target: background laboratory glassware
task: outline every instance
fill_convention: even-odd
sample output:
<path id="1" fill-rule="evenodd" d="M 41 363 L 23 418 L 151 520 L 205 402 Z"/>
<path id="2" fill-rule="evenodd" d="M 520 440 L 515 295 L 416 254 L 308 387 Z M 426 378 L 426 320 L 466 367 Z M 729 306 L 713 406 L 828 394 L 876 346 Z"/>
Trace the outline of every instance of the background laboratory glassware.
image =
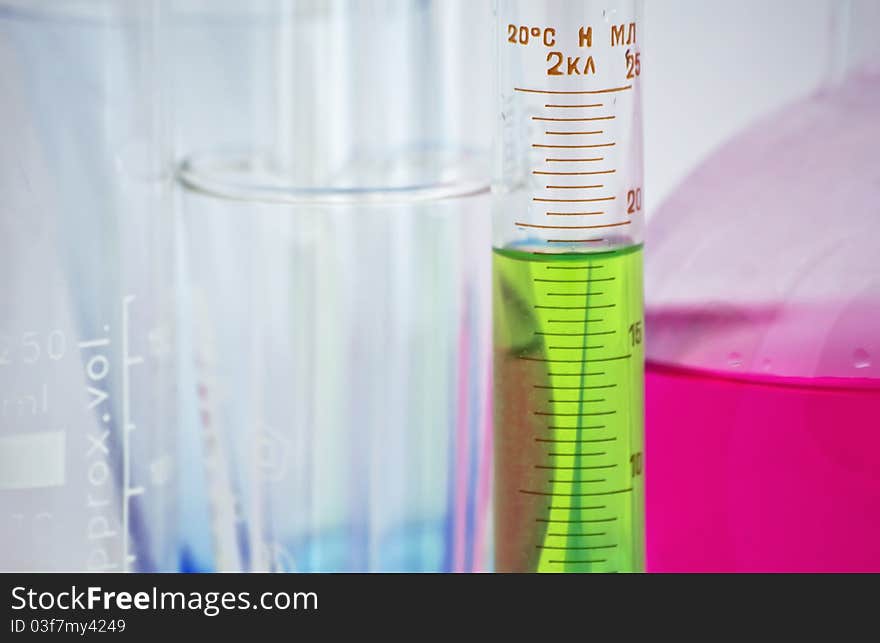
<path id="1" fill-rule="evenodd" d="M 175 17 L 189 65 L 181 71 L 177 104 L 183 119 L 178 144 L 186 157 L 181 169 L 195 364 L 212 537 L 212 556 L 192 555 L 217 569 L 459 571 L 486 568 L 491 438 L 488 399 L 488 208 L 483 157 L 489 132 L 476 88 L 490 79 L 490 61 L 472 35 L 489 25 L 487 4 L 396 0 L 382 3 L 312 2 L 192 5 Z M 199 105 L 222 105 L 209 115 Z"/>
<path id="2" fill-rule="evenodd" d="M 495 43 L 498 63 L 497 120 L 493 190 L 494 208 L 495 523 L 496 565 L 499 571 L 641 571 L 644 563 L 644 521 L 642 463 L 643 388 L 641 243 L 643 226 L 641 104 L 641 2 L 622 2 L 497 0 Z"/>
<path id="3" fill-rule="evenodd" d="M 879 15 L 876 5 L 840 3 L 832 25 L 836 38 L 827 84 L 810 96 L 758 122 L 710 157 L 657 212 L 650 225 L 651 245 L 646 257 L 648 362 L 648 569 L 659 571 L 880 571 L 880 461 L 878 455 L 880 400 L 880 263 L 878 259 L 880 177 L 875 159 L 880 140 L 880 68 L 869 54 L 867 68 L 858 63 L 875 46 Z"/>
<path id="4" fill-rule="evenodd" d="M 170 570 L 175 566 L 170 519 L 174 470 L 174 430 L 173 327 L 169 313 L 171 293 L 170 156 L 163 107 L 163 74 L 159 3 L 148 0 L 124 3 L 97 0 L 82 2 L 0 2 L 0 117 L 4 131 L 0 154 L 0 441 L 0 570 Z"/>

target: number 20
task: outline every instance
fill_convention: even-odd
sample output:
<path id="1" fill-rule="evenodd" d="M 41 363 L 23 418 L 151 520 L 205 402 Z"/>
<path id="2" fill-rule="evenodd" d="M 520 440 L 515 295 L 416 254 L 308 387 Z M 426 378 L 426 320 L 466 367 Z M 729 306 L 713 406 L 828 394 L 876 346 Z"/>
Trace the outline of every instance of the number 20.
<path id="1" fill-rule="evenodd" d="M 627 212 L 630 214 L 634 214 L 642 209 L 642 192 L 641 188 L 638 188 L 627 191 Z"/>

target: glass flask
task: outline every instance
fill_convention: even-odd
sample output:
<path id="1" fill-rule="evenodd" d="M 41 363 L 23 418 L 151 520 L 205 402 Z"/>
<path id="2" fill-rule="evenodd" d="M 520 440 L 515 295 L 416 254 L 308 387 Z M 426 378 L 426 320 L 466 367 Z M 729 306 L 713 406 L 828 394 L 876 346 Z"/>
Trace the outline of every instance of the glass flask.
<path id="1" fill-rule="evenodd" d="M 725 145 L 697 169 L 652 218 L 647 231 L 651 242 L 646 256 L 648 540 L 648 567 L 655 571 L 880 571 L 880 258 L 880 171 L 875 159 L 880 145 L 880 68 L 867 66 L 846 74 L 848 65 L 834 62 L 831 82 L 810 96 L 757 123 Z"/>

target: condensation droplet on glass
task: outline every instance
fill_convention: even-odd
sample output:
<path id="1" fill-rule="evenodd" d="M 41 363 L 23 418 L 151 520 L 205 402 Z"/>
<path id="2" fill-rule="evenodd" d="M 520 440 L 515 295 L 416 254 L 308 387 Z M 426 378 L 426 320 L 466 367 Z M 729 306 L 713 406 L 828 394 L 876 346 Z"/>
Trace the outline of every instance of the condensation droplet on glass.
<path id="1" fill-rule="evenodd" d="M 860 369 L 871 367 L 871 358 L 869 353 L 864 348 L 857 348 L 853 354 L 853 364 L 855 368 Z"/>
<path id="2" fill-rule="evenodd" d="M 737 352 L 731 352 L 728 356 L 728 365 L 735 368 L 739 368 L 742 364 L 742 359 L 741 355 Z"/>

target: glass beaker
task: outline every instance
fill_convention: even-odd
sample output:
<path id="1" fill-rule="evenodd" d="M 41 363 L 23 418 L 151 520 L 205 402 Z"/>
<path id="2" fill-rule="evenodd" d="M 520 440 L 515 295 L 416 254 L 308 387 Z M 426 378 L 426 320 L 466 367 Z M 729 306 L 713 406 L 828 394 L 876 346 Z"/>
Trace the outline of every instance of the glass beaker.
<path id="1" fill-rule="evenodd" d="M 464 47 L 470 33 L 488 25 L 488 4 L 399 0 L 381 3 L 309 2 L 204 5 L 179 19 L 190 21 L 183 47 L 203 46 L 202 69 L 188 68 L 181 102 L 228 100 L 227 82 L 237 87 L 237 105 L 208 116 L 196 109 L 180 137 L 188 154 L 181 171 L 192 308 L 192 332 L 211 517 L 214 569 L 307 571 L 461 571 L 486 568 L 491 440 L 488 398 L 488 263 L 489 225 L 484 156 L 487 145 L 486 106 L 467 92 L 488 77 L 489 57 L 479 53 L 480 41 Z M 231 52 L 229 41 L 248 44 Z"/>
<path id="2" fill-rule="evenodd" d="M 649 225 L 651 244 L 646 257 L 648 360 L 647 372 L 649 569 L 660 571 L 880 571 L 880 433 L 877 429 L 880 412 L 880 262 L 878 258 L 880 179 L 875 158 L 880 141 L 880 70 L 875 65 L 846 74 L 846 64 L 832 64 L 832 82 L 808 97 L 758 122 L 710 157 L 663 206 Z M 876 43 L 877 7 L 864 5 L 875 13 L 852 21 Z M 833 51 L 847 50 L 848 36 Z"/>
<path id="3" fill-rule="evenodd" d="M 147 0 L 128 3 L 95 0 L 83 2 L 0 2 L 0 119 L 4 124 L 4 143 L 0 148 L 0 300 L 0 509 L 3 525 L 0 570 L 170 570 L 176 568 L 171 507 L 175 472 L 172 290 L 172 250 L 170 148 L 163 104 L 163 73 L 159 2 Z"/>

